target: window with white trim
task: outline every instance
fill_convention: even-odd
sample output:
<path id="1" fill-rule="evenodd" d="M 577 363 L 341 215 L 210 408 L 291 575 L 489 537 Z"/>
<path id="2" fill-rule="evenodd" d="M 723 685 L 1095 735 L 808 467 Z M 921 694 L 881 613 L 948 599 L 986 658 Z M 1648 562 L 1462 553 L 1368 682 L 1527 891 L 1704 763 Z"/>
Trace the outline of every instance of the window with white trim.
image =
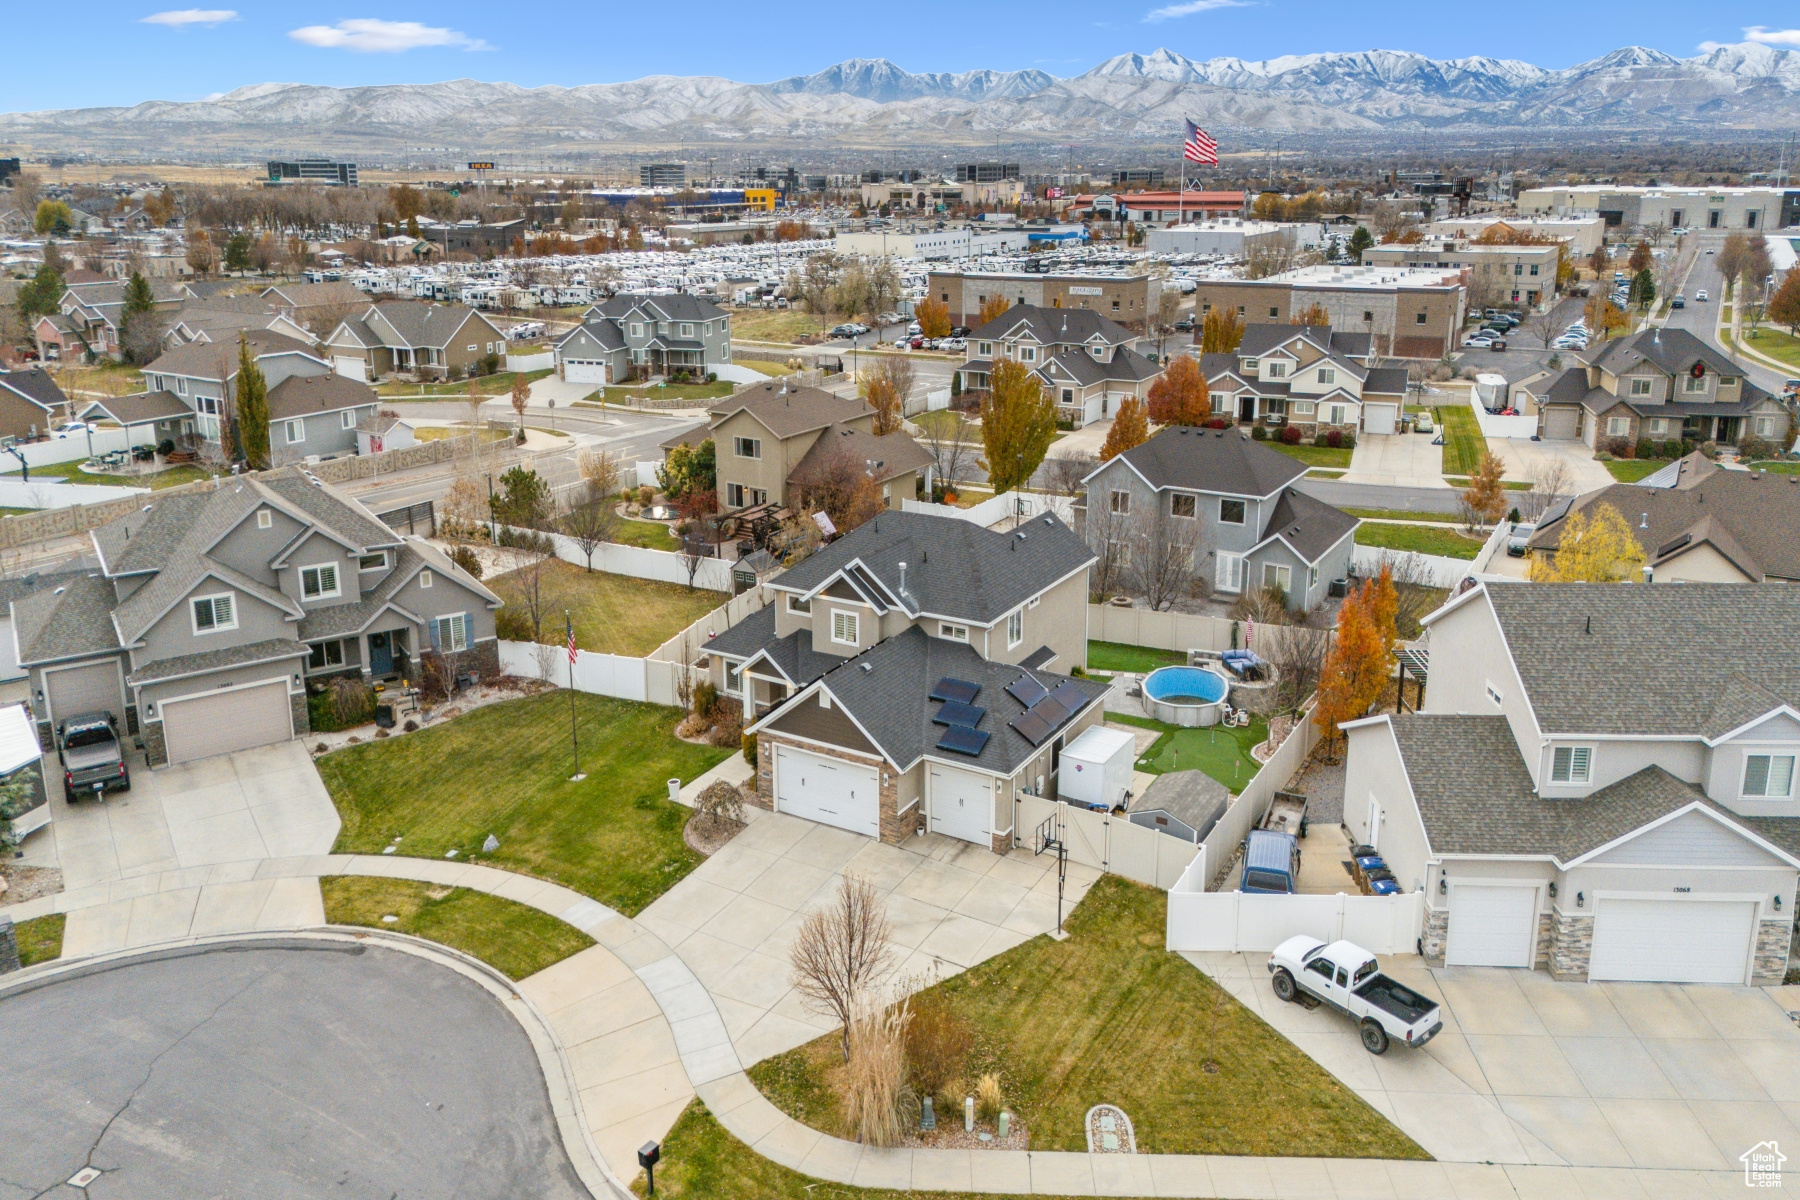
<path id="1" fill-rule="evenodd" d="M 1317 374 L 1318 384 L 1327 386 L 1335 384 L 1335 370 L 1327 368 L 1320 368 Z"/>
<path id="2" fill-rule="evenodd" d="M 1172 517 L 1193 519 L 1196 514 L 1196 498 L 1193 494 L 1181 493 L 1173 493 L 1170 500 L 1170 511 Z"/>
<path id="3" fill-rule="evenodd" d="M 352 409 L 342 411 L 340 418 L 341 428 L 345 430 L 353 429 L 357 422 L 356 411 Z"/>
<path id="4" fill-rule="evenodd" d="M 1757 436 L 1764 438 L 1774 437 L 1775 432 L 1775 418 L 1771 416 L 1758 416 L 1756 420 Z"/>
<path id="5" fill-rule="evenodd" d="M 1633 378 L 1631 382 L 1630 395 L 1635 396 L 1648 396 L 1652 394 L 1652 380 L 1645 378 Z"/>
<path id="6" fill-rule="evenodd" d="M 1263 563 L 1262 586 L 1265 590 L 1272 587 L 1278 587 L 1285 596 L 1291 590 L 1291 566 L 1272 563 Z"/>
<path id="7" fill-rule="evenodd" d="M 272 527 L 272 510 L 262 509 L 257 512 L 257 527 L 260 529 L 268 529 Z"/>
<path id="8" fill-rule="evenodd" d="M 314 670 L 343 665 L 343 645 L 341 639 L 311 644 L 308 660 L 308 668 Z"/>
<path id="9" fill-rule="evenodd" d="M 1280 379 L 1286 377 L 1288 364 L 1280 361 L 1270 361 L 1266 366 L 1266 377 L 1270 379 Z"/>
<path id="10" fill-rule="evenodd" d="M 337 564 L 321 564 L 304 567 L 300 571 L 303 598 L 308 599 L 331 598 L 340 594 Z"/>
<path id="11" fill-rule="evenodd" d="M 237 628 L 233 594 L 225 593 L 195 598 L 191 601 L 191 612 L 194 634 L 199 635 Z"/>
<path id="12" fill-rule="evenodd" d="M 836 643 L 854 645 L 859 643 L 859 614 L 842 610 L 832 610 L 831 640 Z"/>
<path id="13" fill-rule="evenodd" d="M 740 437 L 734 437 L 734 452 L 737 457 L 748 459 L 762 459 L 762 444 L 760 438 Z"/>
<path id="14" fill-rule="evenodd" d="M 363 572 L 381 570 L 387 568 L 387 558 L 386 551 L 359 556 L 358 567 L 359 572 Z"/>
<path id="15" fill-rule="evenodd" d="M 1246 502 L 1242 500 L 1225 498 L 1220 500 L 1219 515 L 1219 521 L 1223 524 L 1244 525 L 1246 518 Z"/>
<path id="16" fill-rule="evenodd" d="M 1007 625 L 1007 644 L 1009 649 L 1018 646 L 1023 639 L 1023 610 L 1017 610 L 1008 616 Z"/>
<path id="17" fill-rule="evenodd" d="M 1311 401 L 1294 401 L 1291 406 L 1293 417 L 1311 417 L 1315 415 L 1315 403 Z"/>
<path id="18" fill-rule="evenodd" d="M 460 652 L 466 650 L 469 644 L 469 618 L 467 613 L 459 613 L 433 619 L 431 623 L 431 635 L 434 648 L 447 652 Z"/>
<path id="19" fill-rule="evenodd" d="M 1125 490 L 1113 490 L 1110 494 L 1110 511 L 1115 514 L 1128 515 L 1130 511 L 1130 492 Z"/>
<path id="20" fill-rule="evenodd" d="M 1502 693 L 1494 686 L 1490 680 L 1484 683 L 1487 696 L 1496 706 L 1503 706 L 1503 702 Z"/>
<path id="21" fill-rule="evenodd" d="M 969 632 L 968 627 L 964 625 L 945 622 L 940 622 L 939 629 L 939 636 L 947 640 L 967 643 L 969 639 Z"/>
<path id="22" fill-rule="evenodd" d="M 1697 376 L 1690 374 L 1684 376 L 1683 392 L 1693 394 L 1704 394 L 1707 390 L 1707 379 L 1704 374 Z"/>
<path id="23" fill-rule="evenodd" d="M 1328 418 L 1327 423 L 1335 425 L 1342 425 L 1347 423 L 1348 409 L 1346 405 L 1332 404 L 1327 408 Z"/>
<path id="24" fill-rule="evenodd" d="M 1662 435 L 1667 432 L 1668 424 L 1668 420 L 1661 418 L 1655 418 L 1650 421 L 1649 430 L 1652 435 Z"/>
<path id="25" fill-rule="evenodd" d="M 1746 756 L 1744 778 L 1741 795 L 1747 798 L 1785 799 L 1791 796 L 1793 788 L 1795 755 L 1752 754 Z"/>
<path id="26" fill-rule="evenodd" d="M 1629 429 L 1629 419 L 1625 417 L 1609 417 L 1607 423 L 1607 432 L 1609 436 L 1625 436 Z"/>
<path id="27" fill-rule="evenodd" d="M 419 581 L 419 587 L 422 589 L 430 589 L 432 586 L 432 574 L 428 569 L 420 572 L 418 577 Z"/>
<path id="28" fill-rule="evenodd" d="M 1551 776 L 1553 783 L 1586 783 L 1590 781 L 1592 748 L 1583 746 L 1579 747 L 1562 746 L 1554 749 Z"/>
<path id="29" fill-rule="evenodd" d="M 810 614 L 810 599 L 790 594 L 787 598 L 787 608 L 790 613 L 799 614 Z"/>
<path id="30" fill-rule="evenodd" d="M 296 444 L 305 441 L 305 424 L 303 419 L 291 419 L 285 422 L 285 436 L 288 444 Z"/>

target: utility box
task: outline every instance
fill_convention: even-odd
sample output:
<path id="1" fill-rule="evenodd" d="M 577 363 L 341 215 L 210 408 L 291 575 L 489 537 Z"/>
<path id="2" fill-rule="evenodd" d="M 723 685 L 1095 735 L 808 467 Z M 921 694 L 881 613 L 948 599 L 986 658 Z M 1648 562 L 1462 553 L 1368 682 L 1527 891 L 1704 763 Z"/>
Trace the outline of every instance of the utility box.
<path id="1" fill-rule="evenodd" d="M 1135 759 L 1135 742 L 1132 734 L 1096 725 L 1089 728 L 1063 749 L 1060 759 L 1057 794 L 1060 800 L 1103 812 L 1124 805 L 1128 798 Z"/>

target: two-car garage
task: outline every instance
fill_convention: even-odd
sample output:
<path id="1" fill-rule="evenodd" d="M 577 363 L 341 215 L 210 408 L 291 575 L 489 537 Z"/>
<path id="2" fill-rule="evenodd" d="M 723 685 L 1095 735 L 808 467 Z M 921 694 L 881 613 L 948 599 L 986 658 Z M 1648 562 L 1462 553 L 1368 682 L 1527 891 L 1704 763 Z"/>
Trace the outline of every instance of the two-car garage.
<path id="1" fill-rule="evenodd" d="M 162 702 L 159 707 L 168 764 L 177 764 L 292 739 L 293 719 L 286 677 Z"/>
<path id="2" fill-rule="evenodd" d="M 778 743 L 775 747 L 774 788 L 776 810 L 874 838 L 880 837 L 879 768 Z"/>

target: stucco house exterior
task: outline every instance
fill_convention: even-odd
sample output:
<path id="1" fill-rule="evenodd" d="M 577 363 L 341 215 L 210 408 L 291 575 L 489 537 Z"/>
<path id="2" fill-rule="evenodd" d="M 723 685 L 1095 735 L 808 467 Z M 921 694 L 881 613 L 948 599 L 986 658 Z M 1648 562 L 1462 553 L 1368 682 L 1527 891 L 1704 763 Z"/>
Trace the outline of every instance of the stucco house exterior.
<path id="1" fill-rule="evenodd" d="M 1292 425 L 1310 440 L 1319 430 L 1395 434 L 1404 409 L 1408 378 L 1405 368 L 1375 367 L 1370 334 L 1338 332 L 1329 326 L 1262 323 L 1248 325 L 1236 351 L 1200 355 L 1214 410 L 1244 425 L 1262 425 L 1275 429 Z"/>
<path id="2" fill-rule="evenodd" d="M 355 671 L 371 678 L 416 677 L 419 654 L 434 647 L 455 660 L 455 669 L 492 677 L 499 671 L 493 616 L 501 601 L 426 541 L 396 534 L 356 502 L 292 469 L 238 477 L 215 488 L 154 493 L 141 508 L 90 533 L 99 568 L 10 604 L 19 665 L 29 671 L 32 707 L 47 747 L 57 721 L 97 709 L 113 713 L 123 733 L 138 736 L 151 766 L 187 761 L 302 736 L 309 731 L 304 680 Z"/>
<path id="3" fill-rule="evenodd" d="M 853 456 L 883 491 L 888 508 L 899 508 L 904 500 L 913 499 L 922 480 L 928 488 L 934 457 L 905 433 L 874 435 L 875 411 L 861 399 L 795 385 L 783 380 L 750 386 L 710 406 L 708 423 L 690 427 L 661 444 L 665 454 L 678 445 L 714 441 L 718 500 L 727 510 L 789 504 L 796 485 L 833 453 Z"/>
<path id="4" fill-rule="evenodd" d="M 1023 792 L 1053 796 L 1062 745 L 1102 717 L 1104 686 L 1065 673 L 1086 663 L 1087 570 L 1094 557 L 1076 534 L 1052 516 L 1035 518 L 1011 532 L 989 531 L 964 520 L 892 511 L 871 520 L 770 581 L 773 603 L 707 644 L 716 685 L 744 703 L 747 727 L 757 738 L 757 803 L 894 844 L 920 829 L 945 834 L 1003 853 L 1014 844 L 1013 797 Z"/>
<path id="5" fill-rule="evenodd" d="M 731 361 L 730 315 L 707 298 L 685 294 L 647 295 L 620 293 L 592 307 L 583 314 L 582 324 L 556 344 L 559 368 L 570 381 L 602 383 L 622 381 L 627 375 L 662 376 L 680 372 L 700 377 Z"/>
<path id="6" fill-rule="evenodd" d="M 1132 331 L 1097 312 L 1080 308 L 1051 308 L 1019 303 L 970 333 L 966 360 L 956 368 L 962 390 L 987 391 L 995 362 L 1009 359 L 1031 368 L 1056 399 L 1058 421 L 1078 427 L 1111 415 L 1126 397 L 1144 399 L 1160 368 L 1138 350 L 1141 339 Z"/>
<path id="7" fill-rule="evenodd" d="M 1800 591 L 1783 584 L 1500 584 L 1473 587 L 1427 618 L 1431 667 L 1422 711 L 1349 721 L 1344 816 L 1351 838 L 1377 848 L 1403 889 L 1425 894 L 1422 952 L 1431 963 L 1545 969 L 1557 979 L 1769 985 L 1781 982 L 1791 958 L 1800 840 L 1794 766 L 1800 754 Z"/>
<path id="8" fill-rule="evenodd" d="M 1100 465 L 1085 478 L 1084 535 L 1098 557 L 1111 557 L 1115 575 L 1129 581 L 1169 545 L 1192 546 L 1194 575 L 1218 593 L 1232 595 L 1280 586 L 1290 608 L 1309 612 L 1326 598 L 1332 580 L 1348 578 L 1357 519 L 1294 488 L 1307 469 L 1298 460 L 1263 446 L 1238 429 L 1217 429 L 1169 427 L 1145 442 Z"/>
<path id="9" fill-rule="evenodd" d="M 480 311 L 460 305 L 446 305 L 414 300 L 393 300 L 371 305 L 360 317 L 346 318 L 322 342 L 322 353 L 332 359 L 339 373 L 352 378 L 378 379 L 391 374 L 409 374 L 420 378 L 453 379 L 472 375 L 486 357 L 506 354 L 506 334 Z"/>

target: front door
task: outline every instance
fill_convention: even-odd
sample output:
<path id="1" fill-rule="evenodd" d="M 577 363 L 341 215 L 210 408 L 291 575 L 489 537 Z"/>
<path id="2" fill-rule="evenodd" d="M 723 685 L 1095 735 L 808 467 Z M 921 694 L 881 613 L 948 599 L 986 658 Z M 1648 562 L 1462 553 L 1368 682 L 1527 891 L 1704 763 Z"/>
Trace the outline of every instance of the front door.
<path id="1" fill-rule="evenodd" d="M 369 634 L 370 669 L 373 676 L 380 678 L 392 673 L 393 667 L 393 653 L 390 634 L 386 632 Z"/>
<path id="2" fill-rule="evenodd" d="M 1256 415 L 1256 397 L 1252 394 L 1244 394 L 1239 396 L 1239 420 L 1246 422 L 1254 422 Z"/>

